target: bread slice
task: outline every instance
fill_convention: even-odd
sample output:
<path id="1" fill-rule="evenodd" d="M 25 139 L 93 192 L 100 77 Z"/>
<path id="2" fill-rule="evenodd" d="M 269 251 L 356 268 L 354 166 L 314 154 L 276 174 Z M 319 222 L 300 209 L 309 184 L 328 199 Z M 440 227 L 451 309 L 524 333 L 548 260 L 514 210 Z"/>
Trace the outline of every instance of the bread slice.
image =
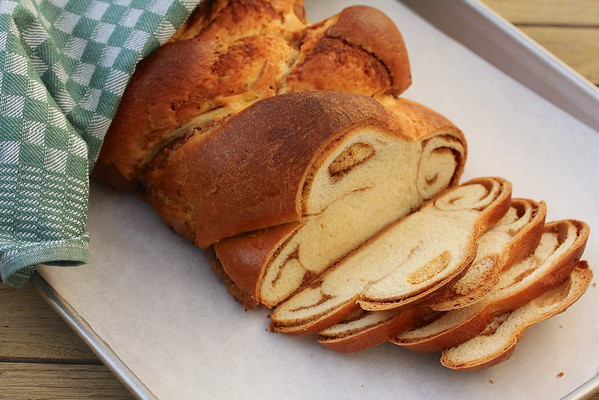
<path id="1" fill-rule="evenodd" d="M 446 367 L 457 370 L 477 370 L 489 367 L 506 360 L 514 353 L 516 345 L 529 327 L 564 311 L 576 301 L 586 290 L 590 284 L 593 274 L 585 261 L 581 261 L 564 282 L 514 311 L 499 315 L 490 321 L 482 332 L 477 336 L 453 348 L 443 351 L 441 359 L 441 363 Z"/>
<path id="2" fill-rule="evenodd" d="M 478 178 L 448 190 L 427 203 L 419 210 L 385 229 L 326 272 L 318 279 L 283 303 L 271 314 L 272 326 L 275 330 L 291 334 L 301 334 L 316 333 L 345 319 L 360 304 L 365 293 L 370 294 L 370 289 L 381 282 L 389 283 L 388 297 L 380 302 L 387 308 L 394 308 L 424 300 L 438 289 L 451 282 L 470 264 L 476 254 L 476 241 L 481 234 L 500 219 L 508 211 L 511 191 L 510 183 L 500 178 Z M 367 305 L 372 304 L 368 297 Z"/>
<path id="3" fill-rule="evenodd" d="M 543 230 L 547 206 L 542 202 L 538 203 L 528 199 L 512 199 L 511 207 L 502 219 L 479 238 L 476 257 L 463 276 L 453 286 L 449 285 L 441 290 L 425 305 L 395 311 L 377 312 L 362 312 L 358 315 L 354 315 L 342 322 L 320 332 L 318 341 L 326 347 L 339 352 L 350 352 L 363 350 L 382 343 L 402 332 L 425 324 L 427 319 L 434 318 L 440 314 L 434 312 L 439 305 L 454 299 L 450 304 L 452 308 L 458 303 L 469 305 L 482 297 L 497 284 L 501 270 L 514 264 L 533 252 L 540 240 Z"/>
<path id="4" fill-rule="evenodd" d="M 406 100 L 395 100 L 393 110 L 388 116 L 388 128 L 372 130 L 356 118 L 336 127 L 331 123 L 341 115 L 356 115 L 358 106 L 364 119 L 370 113 L 373 118 L 385 111 L 373 101 L 362 97 L 359 105 L 341 105 L 339 94 L 293 94 L 293 103 L 272 109 L 273 105 L 291 97 L 279 96 L 271 101 L 268 110 L 251 108 L 257 121 L 272 120 L 278 128 L 267 128 L 268 134 L 277 138 L 276 146 L 286 153 L 275 156 L 267 146 L 251 144 L 267 129 L 259 129 L 249 132 L 232 132 L 241 147 L 253 149 L 251 162 L 245 170 L 233 171 L 230 166 L 240 165 L 237 161 L 227 160 L 226 166 L 214 160 L 221 153 L 201 150 L 205 164 L 200 168 L 206 177 L 214 171 L 230 171 L 228 179 L 234 192 L 225 186 L 218 205 L 220 212 L 214 215 L 217 205 L 207 204 L 202 214 L 198 213 L 199 222 L 211 229 L 251 216 L 246 210 L 251 209 L 257 215 L 256 204 L 265 206 L 264 212 L 272 213 L 283 208 L 275 203 L 273 186 L 289 199 L 297 201 L 288 207 L 299 212 L 285 219 L 253 220 L 218 234 L 217 238 L 245 230 L 273 225 L 268 228 L 224 239 L 214 245 L 221 266 L 235 284 L 259 303 L 270 307 L 276 305 L 379 231 L 420 206 L 423 202 L 458 181 L 466 155 L 465 142 L 459 130 L 441 116 L 422 106 Z M 181 192 L 200 193 L 195 187 L 181 183 Z M 172 183 L 185 175 L 174 172 L 163 182 Z M 241 183 L 233 180 L 241 173 L 244 177 L 247 189 L 241 190 Z M 320 153 L 311 165 L 306 162 Z M 237 207 L 232 201 L 237 198 L 241 201 Z M 225 200 L 230 210 L 222 210 Z M 306 121 L 306 115 L 312 115 L 312 122 Z M 228 215 L 228 221 L 222 221 L 222 214 Z M 302 134 L 286 135 L 297 130 Z M 248 121 L 249 108 L 243 118 Z M 269 191 L 262 195 L 260 189 Z"/>
<path id="5" fill-rule="evenodd" d="M 434 302 L 430 304 L 432 309 L 438 311 L 448 311 L 453 309 L 462 308 L 474 303 L 482 298 L 498 283 L 501 271 L 522 260 L 534 251 L 540 241 L 544 226 L 546 211 L 546 206 L 544 202 L 537 203 L 528 199 L 512 199 L 511 208 L 503 218 L 480 238 L 476 258 L 461 279 L 452 286 L 435 297 Z"/>
<path id="6" fill-rule="evenodd" d="M 426 352 L 441 351 L 458 345 L 474 337 L 484 330 L 488 322 L 493 318 L 504 313 L 512 311 L 531 301 L 543 293 L 561 283 L 573 270 L 581 256 L 588 238 L 589 228 L 585 223 L 574 220 L 564 220 L 550 223 L 545 226 L 543 235 L 535 252 L 525 259 L 503 272 L 497 286 L 480 301 L 468 307 L 446 312 L 431 323 L 420 328 L 404 332 L 393 338 L 391 342 L 415 351 Z"/>
<path id="7" fill-rule="evenodd" d="M 342 322 L 329 327 L 319 332 L 317 341 L 324 346 L 337 352 L 348 353 L 362 351 L 385 342 L 399 333 L 419 325 L 432 311 L 429 305 L 420 305 L 397 311 L 384 311 L 372 312 L 358 309 Z"/>

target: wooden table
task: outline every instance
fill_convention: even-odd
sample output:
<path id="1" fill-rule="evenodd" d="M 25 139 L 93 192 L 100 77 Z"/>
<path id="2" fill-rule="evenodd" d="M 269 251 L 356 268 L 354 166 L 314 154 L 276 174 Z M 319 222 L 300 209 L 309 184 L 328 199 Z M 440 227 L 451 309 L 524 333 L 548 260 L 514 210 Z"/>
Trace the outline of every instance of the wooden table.
<path id="1" fill-rule="evenodd" d="M 131 395 L 75 334 L 65 324 L 40 297 L 30 284 L 23 291 L 0 286 L 0 399 L 47 399 L 51 398 L 68 399 L 130 399 Z M 599 0 L 483 0 L 491 7 L 596 85 L 599 85 Z M 599 394 L 592 399 L 599 400 Z"/>

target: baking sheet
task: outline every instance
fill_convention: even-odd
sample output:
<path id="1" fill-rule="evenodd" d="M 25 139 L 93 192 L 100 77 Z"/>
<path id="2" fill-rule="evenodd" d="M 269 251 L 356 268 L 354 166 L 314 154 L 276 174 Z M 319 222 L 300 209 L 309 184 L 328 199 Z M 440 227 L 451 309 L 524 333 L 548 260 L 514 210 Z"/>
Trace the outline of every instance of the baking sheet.
<path id="1" fill-rule="evenodd" d="M 267 311 L 246 312 L 226 294 L 223 286 L 212 274 L 200 250 L 181 240 L 156 217 L 151 207 L 132 196 L 113 192 L 93 185 L 88 225 L 91 235 L 90 264 L 72 269 L 40 267 L 39 272 L 147 388 L 160 399 L 210 398 L 324 398 L 328 399 L 458 397 L 463 399 L 494 398 L 560 398 L 596 374 L 599 368 L 599 323 L 593 314 L 599 303 L 599 288 L 591 287 L 581 300 L 565 313 L 530 329 L 509 361 L 482 372 L 460 373 L 441 368 L 436 354 L 416 354 L 389 344 L 348 356 L 331 352 L 314 342 L 313 337 L 298 338 L 265 332 L 268 324 Z M 465 131 L 469 145 L 469 157 L 464 178 L 498 174 L 513 182 L 515 196 L 546 200 L 549 220 L 575 217 L 587 221 L 593 230 L 585 255 L 592 265 L 599 265 L 599 244 L 594 233 L 599 227 L 599 173 L 599 134 L 558 109 L 440 33 L 398 2 L 380 0 L 368 3 L 391 15 L 404 35 L 411 58 L 414 84 L 404 96 L 440 111 Z M 313 22 L 336 13 L 352 1 L 307 1 L 308 16 Z"/>

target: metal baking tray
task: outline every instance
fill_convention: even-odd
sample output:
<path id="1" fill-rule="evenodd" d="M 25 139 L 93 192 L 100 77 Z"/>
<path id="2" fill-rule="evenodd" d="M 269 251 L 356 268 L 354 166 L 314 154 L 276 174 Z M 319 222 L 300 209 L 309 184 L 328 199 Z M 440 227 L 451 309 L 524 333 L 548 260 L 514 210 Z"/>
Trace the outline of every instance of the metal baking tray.
<path id="1" fill-rule="evenodd" d="M 469 0 L 440 2 L 435 0 L 404 0 L 403 2 L 444 33 L 458 41 L 515 79 L 595 130 L 599 130 L 599 90 L 570 68 L 542 48 L 480 2 Z M 153 399 L 157 398 L 88 324 L 67 301 L 65 301 L 41 275 L 37 274 L 33 278 L 33 282 L 43 297 L 135 396 L 142 399 Z M 599 392 L 599 375 L 595 376 L 565 397 L 565 399 L 588 399 Z"/>

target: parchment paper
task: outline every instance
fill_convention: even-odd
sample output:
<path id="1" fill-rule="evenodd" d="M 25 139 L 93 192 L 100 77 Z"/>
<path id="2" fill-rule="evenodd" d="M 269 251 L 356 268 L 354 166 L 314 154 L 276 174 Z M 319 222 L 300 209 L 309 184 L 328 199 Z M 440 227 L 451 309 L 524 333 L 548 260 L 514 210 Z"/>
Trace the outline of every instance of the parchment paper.
<path id="1" fill-rule="evenodd" d="M 181 239 L 160 221 L 149 205 L 130 195 L 115 193 L 94 185 L 90 205 L 91 256 L 89 265 L 72 269 L 41 267 L 42 276 L 65 298 L 145 384 L 161 399 L 228 398 L 262 399 L 447 398 L 473 399 L 538 398 L 560 398 L 596 374 L 599 366 L 599 318 L 595 317 L 599 302 L 599 288 L 591 287 L 580 301 L 563 314 L 530 329 L 509 361 L 482 372 L 462 373 L 444 369 L 438 362 L 439 354 L 418 354 L 387 344 L 353 355 L 336 354 L 318 345 L 312 337 L 300 338 L 268 333 L 267 310 L 246 312 L 226 294 L 225 288 L 213 275 L 200 250 Z M 599 134 L 567 115 L 431 27 L 399 3 L 381 0 L 369 3 L 387 13 L 399 25 L 410 51 L 414 84 L 404 95 L 446 115 L 466 133 L 470 149 L 464 180 L 476 176 L 502 175 L 514 184 L 514 197 L 527 197 L 548 202 L 548 219 L 577 218 L 589 222 L 592 232 L 585 255 L 592 267 L 599 267 Z M 351 1 L 307 1 L 310 21 L 316 21 L 336 13 Z"/>

